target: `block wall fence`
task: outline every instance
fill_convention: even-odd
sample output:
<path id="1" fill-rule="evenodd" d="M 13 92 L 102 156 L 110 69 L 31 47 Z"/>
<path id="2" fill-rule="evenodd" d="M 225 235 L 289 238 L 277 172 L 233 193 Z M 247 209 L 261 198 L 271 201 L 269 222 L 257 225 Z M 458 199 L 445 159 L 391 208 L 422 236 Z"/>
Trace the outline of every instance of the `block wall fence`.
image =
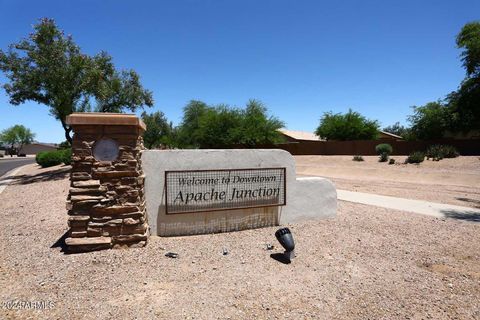
<path id="1" fill-rule="evenodd" d="M 280 149 L 287 151 L 294 155 L 361 155 L 365 156 L 372 155 L 376 155 L 375 146 L 381 143 L 387 143 L 391 145 L 393 149 L 392 155 L 407 155 L 415 151 L 424 151 L 430 146 L 436 144 L 450 145 L 455 147 L 459 151 L 461 155 L 480 155 L 480 139 L 448 139 L 424 141 L 407 141 L 382 139 L 380 140 L 368 140 L 346 141 L 300 141 L 292 143 L 284 143 L 273 145 L 267 145 L 259 146 L 259 148 Z"/>

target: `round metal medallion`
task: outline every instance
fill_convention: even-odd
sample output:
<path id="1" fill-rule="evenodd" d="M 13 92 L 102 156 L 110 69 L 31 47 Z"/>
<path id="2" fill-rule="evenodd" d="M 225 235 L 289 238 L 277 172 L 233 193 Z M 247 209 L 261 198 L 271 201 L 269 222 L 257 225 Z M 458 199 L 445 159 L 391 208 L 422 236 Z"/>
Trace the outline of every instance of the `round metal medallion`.
<path id="1" fill-rule="evenodd" d="M 101 161 L 113 161 L 117 159 L 119 152 L 119 148 L 118 144 L 115 140 L 108 138 L 103 138 L 100 140 L 96 141 L 93 147 L 93 154 L 96 160 Z"/>

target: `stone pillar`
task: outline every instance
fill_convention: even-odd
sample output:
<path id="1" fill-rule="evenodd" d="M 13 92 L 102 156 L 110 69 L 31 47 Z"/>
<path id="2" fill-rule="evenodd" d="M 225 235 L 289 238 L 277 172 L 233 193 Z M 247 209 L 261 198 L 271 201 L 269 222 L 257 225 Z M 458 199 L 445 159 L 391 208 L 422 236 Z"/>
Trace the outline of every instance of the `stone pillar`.
<path id="1" fill-rule="evenodd" d="M 70 187 L 67 202 L 69 233 L 66 243 L 68 250 L 74 252 L 94 250 L 125 246 L 146 246 L 149 230 L 145 206 L 144 191 L 144 176 L 141 163 L 141 153 L 144 148 L 142 135 L 146 128 L 145 124 L 134 115 L 99 113 L 75 113 L 67 117 L 67 123 L 72 127 L 74 132 L 72 150 L 72 168 L 70 176 Z"/>

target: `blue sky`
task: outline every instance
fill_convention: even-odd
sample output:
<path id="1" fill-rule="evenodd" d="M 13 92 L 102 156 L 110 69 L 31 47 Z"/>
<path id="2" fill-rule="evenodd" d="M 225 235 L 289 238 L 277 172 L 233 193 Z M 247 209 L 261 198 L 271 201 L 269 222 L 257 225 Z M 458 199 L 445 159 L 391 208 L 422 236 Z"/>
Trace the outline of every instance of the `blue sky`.
<path id="1" fill-rule="evenodd" d="M 53 17 L 62 29 L 73 36 L 84 52 L 91 54 L 104 50 L 112 55 L 118 68 L 132 68 L 141 75 L 142 83 L 154 93 L 155 105 L 150 111 L 161 110 L 175 125 L 180 121 L 183 107 L 190 99 L 198 99 L 211 104 L 224 103 L 243 107 L 250 97 L 263 101 L 271 113 L 282 119 L 290 130 L 313 131 L 318 125 L 322 112 L 345 112 L 350 108 L 380 122 L 384 126 L 398 121 L 405 124 L 412 105 L 419 105 L 441 98 L 456 88 L 464 76 L 454 38 L 465 23 L 480 19 L 480 1 L 281 1 L 118 1 L 28 1 L 0 0 L 0 48 L 5 49 L 32 31 L 31 26 L 41 17 Z M 29 102 L 19 106 L 11 106 L 3 89 L 0 93 L 0 130 L 15 124 L 24 124 L 37 133 L 37 140 L 44 142 L 59 142 L 64 140 L 61 124 L 48 114 L 48 107 Z M 0 75 L 0 83 L 6 79 Z"/>

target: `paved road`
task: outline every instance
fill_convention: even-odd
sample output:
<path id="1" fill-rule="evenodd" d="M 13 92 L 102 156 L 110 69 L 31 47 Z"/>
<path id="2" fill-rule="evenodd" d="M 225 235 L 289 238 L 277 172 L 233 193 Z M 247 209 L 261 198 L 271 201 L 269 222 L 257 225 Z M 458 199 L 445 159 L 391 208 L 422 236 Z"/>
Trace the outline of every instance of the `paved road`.
<path id="1" fill-rule="evenodd" d="M 17 167 L 33 163 L 35 162 L 35 158 L 13 158 L 9 159 L 7 158 L 3 158 L 5 159 L 0 159 L 0 177 L 2 176 L 9 171 Z"/>

